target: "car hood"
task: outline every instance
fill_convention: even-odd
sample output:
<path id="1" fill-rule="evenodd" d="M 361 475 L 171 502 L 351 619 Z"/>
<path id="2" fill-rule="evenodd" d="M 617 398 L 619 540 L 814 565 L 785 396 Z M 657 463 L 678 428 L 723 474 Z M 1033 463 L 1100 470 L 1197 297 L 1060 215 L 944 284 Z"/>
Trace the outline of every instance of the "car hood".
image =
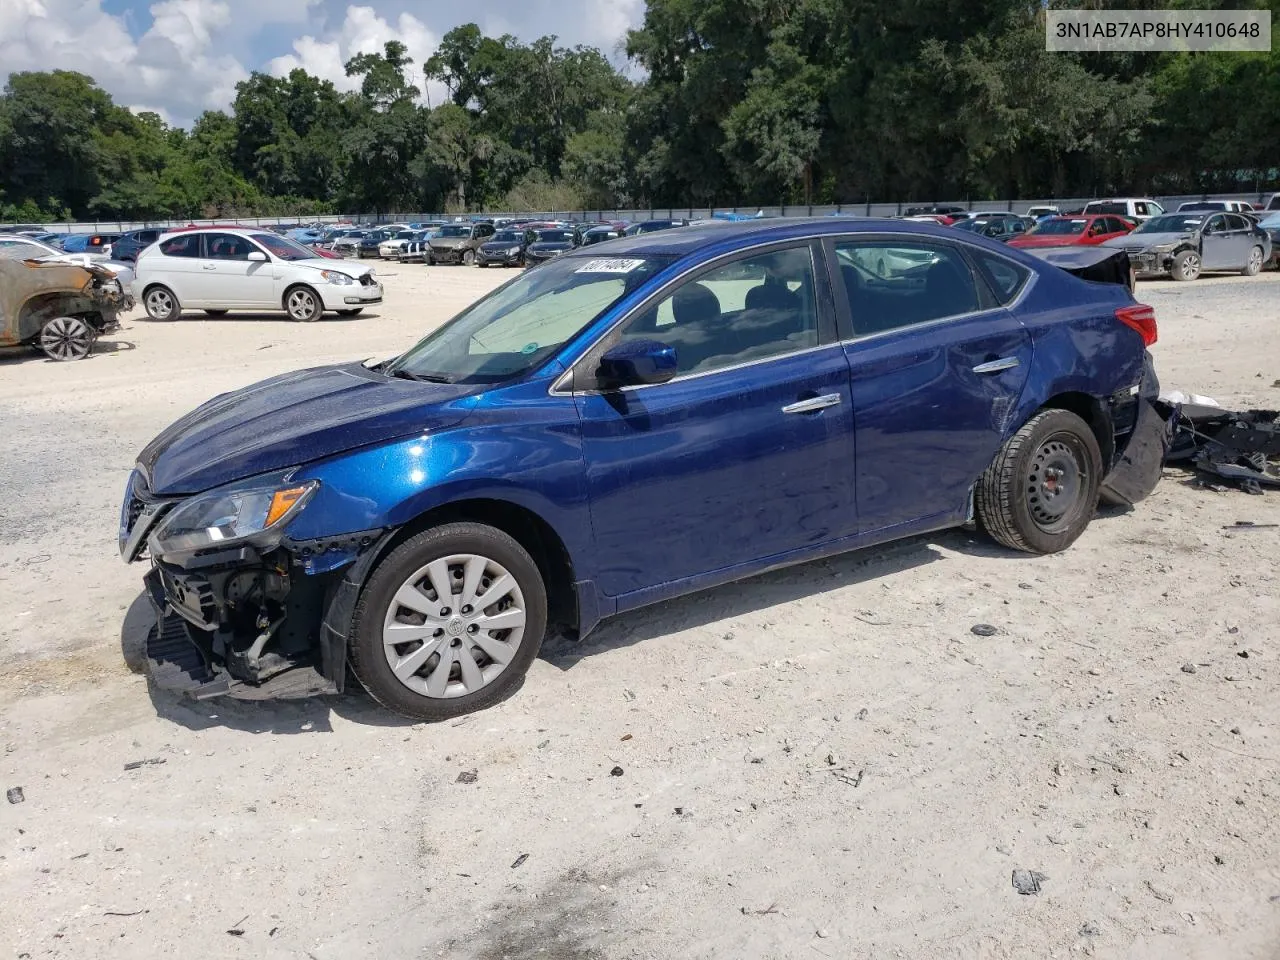
<path id="1" fill-rule="evenodd" d="M 481 250 L 488 253 L 503 253 L 512 248 L 519 248 L 522 244 L 518 241 L 491 241 L 485 243 L 480 246 Z"/>
<path id="2" fill-rule="evenodd" d="M 299 465 L 364 446 L 453 425 L 464 417 L 468 408 L 464 399 L 475 387 L 388 378 L 355 362 L 290 372 L 211 399 L 171 425 L 148 444 L 137 459 L 153 493 L 162 496 L 190 494 L 266 472 Z"/>
<path id="3" fill-rule="evenodd" d="M 548 241 L 533 243 L 527 248 L 528 252 L 538 254 L 552 254 L 565 252 L 573 248 L 573 244 L 566 242 L 553 242 Z"/>
<path id="4" fill-rule="evenodd" d="M 1185 240 L 1194 240 L 1196 235 L 1192 233 L 1178 232 L 1130 234 L 1104 241 L 1104 246 L 1121 248 L 1130 251 L 1139 251 L 1162 245 L 1176 243 Z"/>
<path id="5" fill-rule="evenodd" d="M 357 280 L 363 275 L 372 273 L 371 268 L 355 263 L 348 263 L 342 260 L 317 257 L 316 258 L 292 261 L 290 266 L 298 266 L 333 272 L 342 273 Z"/>
<path id="6" fill-rule="evenodd" d="M 470 238 L 466 237 L 434 237 L 428 241 L 432 247 L 451 249 L 469 242 Z"/>

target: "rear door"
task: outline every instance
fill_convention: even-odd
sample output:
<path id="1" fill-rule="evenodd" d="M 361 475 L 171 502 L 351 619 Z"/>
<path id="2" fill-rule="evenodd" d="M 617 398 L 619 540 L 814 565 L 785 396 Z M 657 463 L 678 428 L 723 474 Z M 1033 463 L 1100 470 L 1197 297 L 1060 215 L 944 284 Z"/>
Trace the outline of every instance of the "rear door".
<path id="1" fill-rule="evenodd" d="M 1231 240 L 1230 251 L 1233 259 L 1226 266 L 1233 268 L 1243 268 L 1247 263 L 1253 247 L 1257 242 L 1254 236 L 1252 225 L 1246 217 L 1238 213 L 1229 213 L 1225 215 L 1227 222 L 1227 235 Z"/>
<path id="2" fill-rule="evenodd" d="M 852 420 L 847 362 L 836 336 L 829 289 L 817 242 L 794 242 L 735 256 L 703 269 L 626 319 L 580 362 L 590 372 L 604 351 L 629 339 L 659 340 L 675 347 L 680 372 L 670 382 L 606 392 L 590 389 L 578 393 L 600 589 L 616 597 L 826 542 L 857 530 L 852 500 Z"/>
<path id="3" fill-rule="evenodd" d="M 964 516 L 969 489 L 998 452 L 1027 377 L 1032 353 L 1031 337 L 1011 310 L 1034 276 L 1028 269 L 997 254 L 934 238 L 875 237 L 863 234 L 829 241 L 841 334 L 851 375 L 856 455 L 855 488 L 860 531 L 867 532 L 922 521 L 954 522 Z M 888 249 L 913 249 L 921 263 L 880 276 L 859 265 Z"/>
<path id="4" fill-rule="evenodd" d="M 139 273 L 138 279 L 147 284 L 158 282 L 169 288 L 183 306 L 201 306 L 200 291 L 202 231 L 187 231 L 178 234 L 161 243 L 156 251 L 149 255 Z"/>

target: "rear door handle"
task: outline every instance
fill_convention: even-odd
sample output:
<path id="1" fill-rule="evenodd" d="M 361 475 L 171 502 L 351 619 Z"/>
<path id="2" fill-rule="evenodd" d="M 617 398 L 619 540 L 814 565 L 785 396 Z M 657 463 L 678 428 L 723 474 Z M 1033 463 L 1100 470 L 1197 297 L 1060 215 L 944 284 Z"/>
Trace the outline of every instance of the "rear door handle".
<path id="1" fill-rule="evenodd" d="M 816 412 L 826 408 L 840 404 L 842 400 L 841 395 L 836 393 L 804 399 L 782 407 L 781 411 L 785 414 L 800 414 Z"/>
<path id="2" fill-rule="evenodd" d="M 207 270 L 216 270 L 216 264 L 207 263 L 202 265 L 202 269 Z"/>
<path id="3" fill-rule="evenodd" d="M 1020 360 L 1016 357 L 1006 357 L 976 365 L 972 369 L 974 373 L 981 374 L 988 374 L 995 373 L 1016 367 L 1020 364 Z"/>

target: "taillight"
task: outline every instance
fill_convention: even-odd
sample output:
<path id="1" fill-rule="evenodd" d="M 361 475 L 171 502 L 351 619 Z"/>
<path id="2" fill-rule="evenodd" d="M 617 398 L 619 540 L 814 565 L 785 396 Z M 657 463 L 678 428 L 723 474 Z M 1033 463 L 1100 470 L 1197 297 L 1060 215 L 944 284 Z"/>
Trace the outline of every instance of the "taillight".
<path id="1" fill-rule="evenodd" d="M 1129 306 L 1118 308 L 1115 312 L 1116 319 L 1138 332 L 1143 339 L 1145 346 L 1152 346 L 1158 339 L 1156 319 L 1154 308 L 1145 304 L 1134 304 Z"/>

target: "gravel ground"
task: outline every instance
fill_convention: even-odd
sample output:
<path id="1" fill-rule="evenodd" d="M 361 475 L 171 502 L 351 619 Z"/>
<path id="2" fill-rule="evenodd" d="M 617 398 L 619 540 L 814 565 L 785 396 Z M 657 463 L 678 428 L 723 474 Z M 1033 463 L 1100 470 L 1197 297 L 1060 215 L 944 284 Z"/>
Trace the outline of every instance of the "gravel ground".
<path id="1" fill-rule="evenodd" d="M 29 357 L 0 360 L 0 746 L 0 787 L 22 787 L 24 802 L 0 805 L 0 956 L 92 959 L 161 956 L 300 958 L 952 957 L 1273 958 L 1280 956 L 1280 766 L 1275 530 L 1224 531 L 1237 520 L 1280 523 L 1280 496 L 1206 491 L 1177 470 L 1134 512 L 1105 512 L 1067 554 L 1031 559 L 958 531 L 797 567 L 620 617 L 580 644 L 550 642 L 518 695 L 483 714 L 435 726 L 402 722 L 359 695 L 292 703 L 188 702 L 154 691 L 123 665 L 122 624 L 139 595 L 141 568 L 122 565 L 114 549 L 119 499 L 134 454 L 164 425 L 206 397 L 297 366 L 395 352 L 508 275 L 499 271 L 386 266 L 387 303 L 355 320 L 296 325 L 275 316 L 153 324 L 137 313 L 87 362 L 60 365 Z M 1234 405 L 1280 406 L 1280 274 L 1140 286 L 1161 321 L 1156 363 L 1165 383 Z M 1010 879 L 1019 869 L 1041 874 L 1039 895 L 1020 896 Z"/>

